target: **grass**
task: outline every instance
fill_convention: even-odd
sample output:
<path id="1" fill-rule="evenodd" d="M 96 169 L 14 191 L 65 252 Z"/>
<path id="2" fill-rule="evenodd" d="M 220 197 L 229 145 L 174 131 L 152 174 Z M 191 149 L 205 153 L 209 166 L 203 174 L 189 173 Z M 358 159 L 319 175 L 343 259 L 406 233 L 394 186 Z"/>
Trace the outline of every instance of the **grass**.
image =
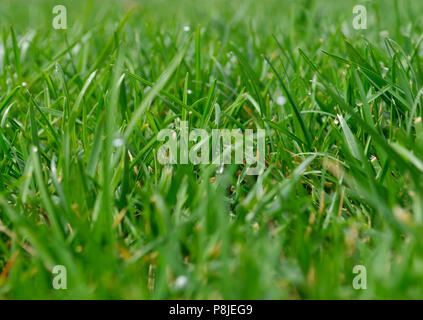
<path id="1" fill-rule="evenodd" d="M 68 30 L 56 30 L 51 27 L 53 1 L 0 1 L 0 299 L 221 299 L 362 299 L 423 298 L 423 125 L 422 121 L 423 49 L 423 3 L 414 0 L 394 1 L 239 1 L 61 1 L 68 9 Z M 157 134 L 160 129 L 177 127 L 180 120 L 188 120 L 191 128 L 261 128 L 266 130 L 266 170 L 261 176 L 246 176 L 244 165 L 227 165 L 222 171 L 214 165 L 160 165 L 157 160 Z M 367 6 L 368 30 L 352 29 L 352 8 L 359 3 Z M 54 265 L 65 265 L 68 273 L 68 290 L 53 290 L 52 285 Z M 355 290 L 352 285 L 356 264 L 367 268 L 367 290 Z"/>

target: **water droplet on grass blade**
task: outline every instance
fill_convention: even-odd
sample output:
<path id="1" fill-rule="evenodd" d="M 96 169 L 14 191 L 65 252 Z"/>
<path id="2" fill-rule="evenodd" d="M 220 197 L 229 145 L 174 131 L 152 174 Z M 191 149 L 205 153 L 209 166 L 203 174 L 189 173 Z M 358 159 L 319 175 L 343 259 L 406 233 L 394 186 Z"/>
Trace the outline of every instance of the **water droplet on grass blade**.
<path id="1" fill-rule="evenodd" d="M 188 278 L 185 276 L 182 275 L 178 277 L 175 282 L 175 288 L 177 289 L 181 289 L 185 287 L 188 283 Z"/>
<path id="2" fill-rule="evenodd" d="M 285 105 L 286 101 L 286 98 L 283 96 L 278 96 L 276 100 L 276 103 L 281 106 Z"/>
<path id="3" fill-rule="evenodd" d="M 120 138 L 115 138 L 113 141 L 113 146 L 116 147 L 120 147 L 124 145 L 124 139 Z"/>

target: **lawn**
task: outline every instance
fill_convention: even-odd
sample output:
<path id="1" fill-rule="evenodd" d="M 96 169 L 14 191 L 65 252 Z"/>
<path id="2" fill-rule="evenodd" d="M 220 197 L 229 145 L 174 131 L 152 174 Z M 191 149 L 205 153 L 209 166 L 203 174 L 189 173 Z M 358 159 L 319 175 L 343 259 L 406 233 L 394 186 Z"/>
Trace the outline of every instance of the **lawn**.
<path id="1" fill-rule="evenodd" d="M 315 0 L 240 0 L 60 1 L 0 0 L 0 299 L 423 299 L 423 2 L 414 0 L 333 1 Z M 265 130 L 264 171 L 257 175 L 248 174 L 248 163 L 218 165 L 186 163 L 164 164 L 158 160 L 160 130 L 171 129 L 180 137 L 183 120 L 193 129 Z M 355 29 L 354 6 L 363 5 L 367 13 L 366 29 Z M 67 8 L 66 30 L 52 27 L 58 16 L 52 9 L 59 4 Z"/>

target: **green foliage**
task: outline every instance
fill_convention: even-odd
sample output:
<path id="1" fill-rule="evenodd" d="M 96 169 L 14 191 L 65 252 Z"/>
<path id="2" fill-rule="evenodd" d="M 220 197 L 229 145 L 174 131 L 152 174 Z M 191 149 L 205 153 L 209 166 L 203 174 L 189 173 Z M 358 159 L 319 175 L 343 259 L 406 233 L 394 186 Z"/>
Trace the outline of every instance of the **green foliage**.
<path id="1" fill-rule="evenodd" d="M 0 275 L 0 298 L 158 299 L 189 298 L 200 299 L 423 298 L 423 124 L 422 120 L 423 50 L 423 2 L 404 0 L 396 11 L 394 1 L 367 1 L 368 30 L 352 29 L 352 9 L 356 1 L 203 0 L 127 1 L 62 1 L 68 10 L 68 30 L 54 30 L 52 24 L 52 1 L 1 0 L 0 7 Z M 177 128 L 181 120 L 189 121 L 190 128 L 266 129 L 266 170 L 261 176 L 247 176 L 245 165 L 226 165 L 222 170 L 214 165 L 160 165 L 157 160 L 157 131 L 166 128 Z M 68 271 L 68 291 L 52 289 L 53 266 L 64 265 Z M 354 265 L 367 267 L 367 290 L 355 290 L 352 285 Z"/>

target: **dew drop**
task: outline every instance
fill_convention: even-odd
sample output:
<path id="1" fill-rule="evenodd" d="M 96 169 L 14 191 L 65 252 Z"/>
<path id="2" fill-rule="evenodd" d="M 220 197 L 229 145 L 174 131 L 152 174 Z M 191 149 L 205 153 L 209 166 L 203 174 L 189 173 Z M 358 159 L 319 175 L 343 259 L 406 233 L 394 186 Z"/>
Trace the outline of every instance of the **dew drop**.
<path id="1" fill-rule="evenodd" d="M 276 103 L 281 106 L 285 105 L 286 101 L 286 98 L 283 96 L 278 96 L 276 100 Z"/>
<path id="2" fill-rule="evenodd" d="M 113 140 L 113 146 L 116 147 L 120 147 L 124 145 L 124 140 L 121 138 L 117 138 Z"/>

